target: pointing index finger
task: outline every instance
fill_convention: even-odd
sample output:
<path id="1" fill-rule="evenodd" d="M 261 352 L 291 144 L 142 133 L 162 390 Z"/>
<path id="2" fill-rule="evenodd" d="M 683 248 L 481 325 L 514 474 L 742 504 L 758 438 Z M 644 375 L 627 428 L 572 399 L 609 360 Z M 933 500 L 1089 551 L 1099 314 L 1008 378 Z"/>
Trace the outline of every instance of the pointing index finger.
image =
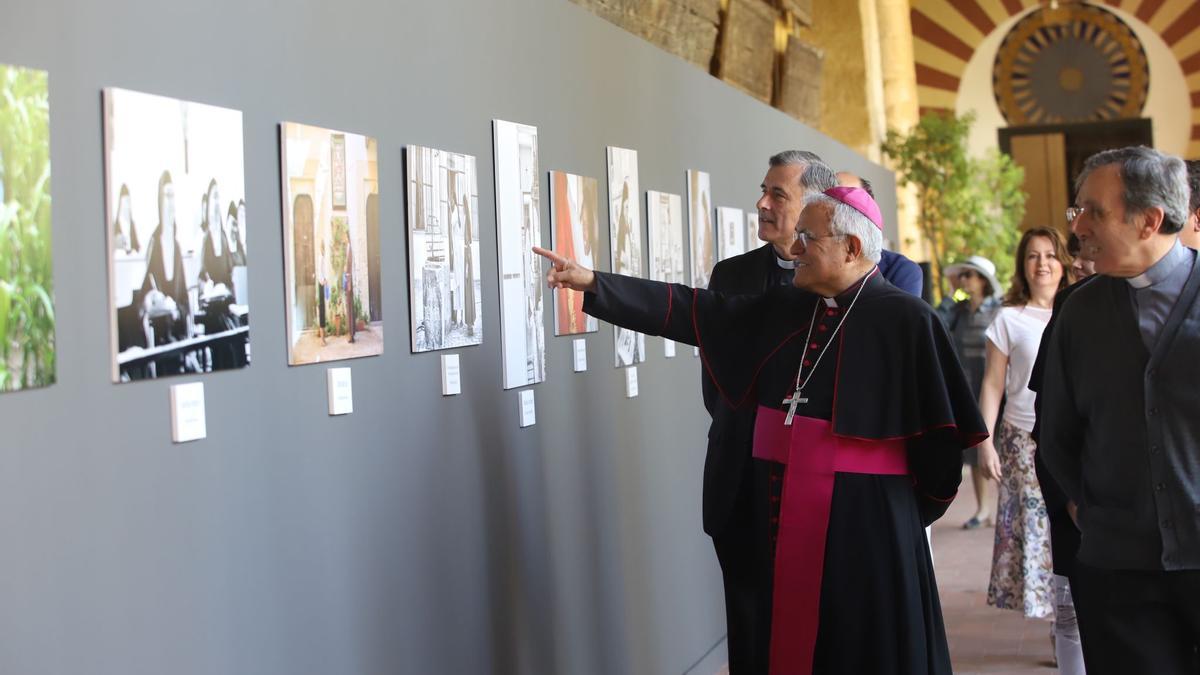
<path id="1" fill-rule="evenodd" d="M 564 265 L 568 262 L 567 259 L 559 255 L 554 252 L 540 247 L 534 246 L 532 249 L 534 253 L 543 257 L 549 260 L 556 265 Z"/>

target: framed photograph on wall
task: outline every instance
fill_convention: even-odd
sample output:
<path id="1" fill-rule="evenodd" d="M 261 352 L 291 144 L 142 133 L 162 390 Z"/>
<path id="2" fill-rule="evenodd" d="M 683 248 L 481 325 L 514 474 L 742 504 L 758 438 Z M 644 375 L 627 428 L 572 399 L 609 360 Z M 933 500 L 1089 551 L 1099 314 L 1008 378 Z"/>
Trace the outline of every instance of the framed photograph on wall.
<path id="1" fill-rule="evenodd" d="M 544 314 L 544 275 L 540 257 L 531 252 L 533 246 L 541 246 L 540 211 L 540 187 L 538 161 L 537 127 L 499 120 L 493 120 L 494 138 L 497 230 L 501 305 L 501 335 L 503 358 L 503 387 L 507 389 L 543 382 L 546 377 Z"/>
<path id="2" fill-rule="evenodd" d="M 247 229 L 244 175 L 242 112 L 236 110 L 120 89 L 107 89 L 103 92 L 105 156 L 105 189 L 108 230 L 109 276 L 113 380 L 117 382 L 245 367 L 250 363 Z"/>
<path id="3" fill-rule="evenodd" d="M 744 212 L 740 209 L 729 207 L 717 207 L 720 240 L 719 251 L 721 261 L 741 254 L 746 251 L 745 227 Z"/>
<path id="4" fill-rule="evenodd" d="M 686 175 L 691 265 L 691 286 L 698 288 L 707 288 L 712 270 L 717 260 L 716 232 L 713 223 L 713 209 L 709 174 L 703 171 L 687 170 Z"/>
<path id="5" fill-rule="evenodd" d="M 384 345 L 379 208 L 378 143 L 375 138 L 286 121 L 281 126 L 281 152 L 284 234 L 285 288 L 289 365 L 335 361 L 383 354 Z"/>
<path id="6" fill-rule="evenodd" d="M 612 267 L 614 273 L 644 278 L 642 231 L 640 216 L 640 196 L 638 178 L 637 151 L 611 146 L 607 148 Z M 615 366 L 619 368 L 645 362 L 645 335 L 620 327 L 615 327 Z"/>
<path id="7" fill-rule="evenodd" d="M 407 148 L 406 163 L 411 345 L 414 353 L 481 344 L 483 335 L 479 237 L 480 230 L 476 160 L 474 156 L 414 145 Z"/>
<path id="8" fill-rule="evenodd" d="M 686 284 L 684 254 L 684 225 L 682 215 L 682 199 L 680 195 L 654 191 L 647 191 L 647 214 L 650 257 L 649 278 L 656 281 Z"/>
<path id="9" fill-rule="evenodd" d="M 594 178 L 551 170 L 549 174 L 551 189 L 550 197 L 552 246 L 555 251 L 590 269 L 594 270 L 601 250 L 598 219 L 598 181 Z M 555 289 L 555 336 L 572 335 L 598 331 L 598 320 L 582 311 L 583 293 L 567 289 Z"/>
<path id="10" fill-rule="evenodd" d="M 51 182 L 48 74 L 44 71 L 0 64 L 0 239 L 0 393 L 46 386 L 56 382 L 56 335 L 51 226 Z M 128 237 L 113 243 L 124 252 L 128 245 Z M 119 227 L 123 224 L 119 221 L 108 221 Z"/>

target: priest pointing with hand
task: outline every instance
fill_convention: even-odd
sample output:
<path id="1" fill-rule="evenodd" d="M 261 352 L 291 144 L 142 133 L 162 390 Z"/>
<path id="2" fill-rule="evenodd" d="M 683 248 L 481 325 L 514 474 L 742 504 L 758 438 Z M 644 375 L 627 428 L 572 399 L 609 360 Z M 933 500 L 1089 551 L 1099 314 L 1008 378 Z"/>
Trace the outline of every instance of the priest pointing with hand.
<path id="1" fill-rule="evenodd" d="M 584 291 L 586 313 L 633 330 L 699 346 L 704 365 L 721 394 L 722 405 L 757 407 L 753 459 L 770 463 L 773 478 L 767 506 L 774 570 L 770 660 L 772 675 L 865 673 L 907 675 L 951 673 L 951 668 L 933 568 L 923 528 L 946 512 L 961 480 L 962 451 L 986 438 L 985 428 L 947 334 L 931 307 L 884 281 L 877 268 L 882 242 L 882 217 L 874 200 L 861 188 L 836 187 L 812 198 L 801 214 L 792 251 L 797 258 L 793 287 L 775 287 L 760 295 L 731 295 L 592 271 L 542 248 L 534 250 L 554 263 L 547 277 L 550 286 Z"/>

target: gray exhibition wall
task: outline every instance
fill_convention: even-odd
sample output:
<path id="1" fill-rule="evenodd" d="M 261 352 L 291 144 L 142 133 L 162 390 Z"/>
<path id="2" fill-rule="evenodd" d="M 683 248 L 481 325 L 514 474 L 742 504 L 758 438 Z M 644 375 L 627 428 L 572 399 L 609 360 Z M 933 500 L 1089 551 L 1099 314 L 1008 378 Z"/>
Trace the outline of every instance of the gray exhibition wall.
<path id="1" fill-rule="evenodd" d="M 698 391 L 698 362 L 687 347 L 667 361 L 659 340 L 649 339 L 637 399 L 625 399 L 623 374 L 612 367 L 612 328 L 587 336 L 590 371 L 573 374 L 568 338 L 553 338 L 547 311 L 548 381 L 537 386 L 537 425 L 518 429 L 518 393 L 501 389 L 490 120 L 498 117 L 539 126 L 540 166 L 604 178 L 606 144 L 639 150 L 641 188 L 683 193 L 686 168 L 711 171 L 715 204 L 752 208 L 769 153 L 801 146 L 874 180 L 894 221 L 893 175 L 793 120 L 564 0 L 405 2 L 171 2 L 39 0 L 7 3 L 0 31 L 0 61 L 50 71 L 58 363 L 56 386 L 0 396 L 0 673 L 19 675 L 108 674 L 683 673 L 704 658 L 725 633 L 719 569 L 700 524 L 700 488 L 706 422 Z M 110 383 L 100 90 L 109 85 L 240 109 L 244 114 L 253 365 L 245 370 L 120 385 Z M 367 134 L 379 139 L 386 351 L 383 356 L 342 363 L 353 367 L 355 412 L 342 418 L 326 416 L 325 366 L 286 366 L 278 123 L 286 119 Z M 409 354 L 402 148 L 412 142 L 479 157 L 485 343 L 461 350 L 464 393 L 441 397 L 438 354 Z M 169 443 L 168 385 L 197 379 L 206 383 L 208 439 L 179 446 Z M 548 199 L 542 198 L 543 231 L 548 238 Z"/>

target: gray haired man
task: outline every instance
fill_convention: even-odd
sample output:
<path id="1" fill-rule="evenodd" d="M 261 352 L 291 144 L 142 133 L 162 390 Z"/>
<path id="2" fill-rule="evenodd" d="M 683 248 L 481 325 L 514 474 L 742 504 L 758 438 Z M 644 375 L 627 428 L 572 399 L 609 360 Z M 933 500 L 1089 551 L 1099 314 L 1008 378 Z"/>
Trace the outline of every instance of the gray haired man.
<path id="1" fill-rule="evenodd" d="M 1089 159 L 1077 181 L 1077 205 L 1068 212 L 1084 258 L 1094 262 L 1098 278 L 1082 286 L 1065 302 L 1048 342 L 1039 445 L 1044 462 L 1077 508 L 1082 539 L 1072 584 L 1088 673 L 1196 673 L 1200 630 L 1200 388 L 1200 272 L 1195 251 L 1180 245 L 1177 235 L 1189 216 L 1186 168 L 1181 160 L 1141 146 L 1101 152 Z"/>
<path id="2" fill-rule="evenodd" d="M 702 389 L 705 405 L 711 417 L 703 483 L 703 527 L 712 538 L 723 578 L 727 620 L 727 645 L 730 675 L 766 673 L 770 634 L 771 600 L 771 567 L 763 511 L 766 507 L 769 479 L 765 465 L 750 458 L 756 410 L 752 407 L 734 408 L 720 402 L 720 396 L 710 376 L 702 368 Z M 814 153 L 802 150 L 786 150 L 770 157 L 768 170 L 761 184 L 762 193 L 756 204 L 759 218 L 758 238 L 765 243 L 761 247 L 716 263 L 709 282 L 709 290 L 732 294 L 758 294 L 776 286 L 792 284 L 795 232 L 802 211 L 813 196 L 837 185 L 836 174 Z"/>
<path id="3" fill-rule="evenodd" d="M 549 251 L 534 249 L 554 263 L 547 282 L 585 292 L 585 312 L 622 326 L 698 346 L 724 407 L 756 410 L 750 447 L 735 447 L 776 476 L 763 512 L 740 524 L 762 533 L 753 546 L 767 546 L 772 582 L 768 667 L 771 675 L 803 673 L 862 673 L 949 674 L 951 667 L 924 527 L 945 512 L 961 481 L 962 451 L 986 437 L 983 423 L 943 325 L 927 304 L 884 281 L 877 268 L 882 242 L 883 219 L 877 204 L 863 189 L 837 186 L 810 200 L 801 213 L 791 250 L 796 262 L 791 286 L 778 286 L 756 295 L 734 295 L 595 272 Z"/>

